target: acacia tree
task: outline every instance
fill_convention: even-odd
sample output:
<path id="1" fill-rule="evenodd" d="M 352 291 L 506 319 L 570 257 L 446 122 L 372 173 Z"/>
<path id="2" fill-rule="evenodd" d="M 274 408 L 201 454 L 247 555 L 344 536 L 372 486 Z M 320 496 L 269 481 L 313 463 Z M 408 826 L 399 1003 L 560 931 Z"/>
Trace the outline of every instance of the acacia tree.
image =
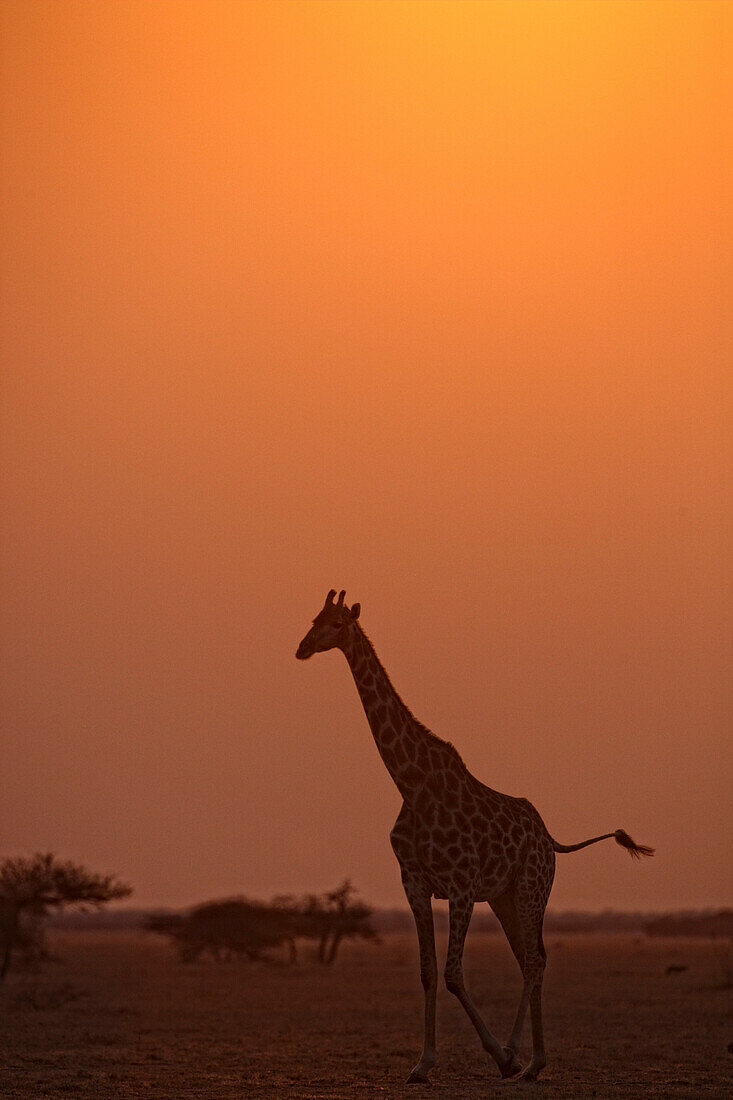
<path id="1" fill-rule="evenodd" d="M 52 853 L 38 853 L 31 857 L 10 857 L 0 863 L 0 982 L 9 968 L 14 946 L 23 941 L 24 929 L 29 923 L 36 928 L 36 935 L 27 943 L 38 945 L 40 923 L 49 912 L 66 907 L 99 908 L 108 902 L 130 896 L 132 887 L 118 881 L 111 875 L 99 875 L 89 871 L 82 865 L 60 860 Z"/>
<path id="2" fill-rule="evenodd" d="M 296 961 L 296 939 L 306 939 L 317 943 L 317 959 L 321 964 L 332 965 L 343 939 L 358 937 L 378 942 L 378 938 L 370 922 L 372 909 L 356 898 L 355 890 L 348 880 L 334 890 L 322 895 L 311 894 L 300 897 L 285 895 L 276 897 L 269 903 L 238 897 L 213 901 L 197 906 L 186 913 L 151 914 L 145 925 L 148 930 L 166 935 L 178 945 L 179 955 L 183 961 L 193 961 L 206 952 L 219 960 L 243 955 L 251 959 L 267 960 L 269 950 L 286 947 L 291 964 Z"/>
<path id="3" fill-rule="evenodd" d="M 374 910 L 358 898 L 352 883 L 347 879 L 338 887 L 321 895 L 308 894 L 300 898 L 286 896 L 273 899 L 272 908 L 290 915 L 293 932 L 296 937 L 317 941 L 317 958 L 320 963 L 330 965 L 335 961 L 340 944 L 345 939 L 361 938 L 379 943 L 379 939 L 369 920 Z"/>
<path id="4" fill-rule="evenodd" d="M 325 895 L 328 930 L 319 946 L 319 961 L 331 966 L 335 959 L 340 945 L 343 939 L 361 938 L 379 943 L 379 938 L 369 922 L 374 910 L 359 899 L 351 882 L 347 879 L 338 887 Z"/>
<path id="5" fill-rule="evenodd" d="M 294 962 L 295 948 L 290 914 L 266 904 L 240 897 L 202 903 L 185 914 L 152 914 L 145 923 L 147 930 L 167 935 L 178 944 L 180 959 L 186 962 L 194 961 L 206 952 L 219 960 L 245 954 L 250 960 L 263 958 L 263 952 L 285 945 L 289 949 L 290 960 Z"/>

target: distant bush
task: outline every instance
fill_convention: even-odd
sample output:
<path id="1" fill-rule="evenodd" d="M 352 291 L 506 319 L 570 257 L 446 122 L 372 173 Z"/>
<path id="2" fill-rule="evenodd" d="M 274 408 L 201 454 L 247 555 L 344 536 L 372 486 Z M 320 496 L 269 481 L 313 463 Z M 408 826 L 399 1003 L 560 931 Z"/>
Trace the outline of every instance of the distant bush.
<path id="1" fill-rule="evenodd" d="M 9 968 L 13 951 L 17 949 L 21 959 L 25 962 L 46 956 L 43 940 L 43 921 L 49 913 L 69 906 L 98 908 L 110 901 L 129 896 L 132 892 L 129 886 L 117 881 L 111 875 L 101 876 L 91 872 L 81 865 L 58 860 L 52 853 L 38 853 L 32 857 L 7 858 L 0 865 L 0 981 L 4 978 Z"/>
<path id="2" fill-rule="evenodd" d="M 168 935 L 177 944 L 180 958 L 190 963 L 207 952 L 219 961 L 240 954 L 252 959 L 260 958 L 265 950 L 287 944 L 291 956 L 294 952 L 294 937 L 289 917 L 264 903 L 238 898 L 232 898 L 201 904 L 186 914 L 161 914 L 151 916 L 146 923 L 147 930 Z"/>
<path id="3" fill-rule="evenodd" d="M 221 961 L 236 956 L 245 956 L 251 960 L 268 959 L 270 950 L 285 947 L 290 963 L 296 960 L 296 940 L 316 941 L 318 961 L 325 965 L 333 964 L 343 939 L 356 938 L 377 941 L 378 937 L 370 922 L 372 909 L 357 899 L 351 883 L 347 881 L 336 889 L 322 895 L 280 896 L 267 903 L 240 897 L 207 902 L 183 914 L 153 914 L 144 924 L 148 930 L 166 935 L 176 943 L 181 961 L 192 961 L 207 954 Z"/>
<path id="4" fill-rule="evenodd" d="M 290 914 L 295 937 L 317 941 L 317 961 L 330 966 L 335 960 L 340 946 L 344 939 L 359 938 L 374 942 L 380 942 L 377 933 L 372 923 L 373 909 L 357 898 L 355 889 L 349 880 L 345 880 L 338 888 L 321 895 L 306 895 L 300 898 L 282 897 L 273 899 L 272 906 L 281 912 Z"/>
<path id="5" fill-rule="evenodd" d="M 658 917 L 648 922 L 645 929 L 648 935 L 659 937 L 703 937 L 711 941 L 720 970 L 720 989 L 733 989 L 733 910 L 724 909 L 719 911 L 686 912 L 670 914 Z"/>
<path id="6" fill-rule="evenodd" d="M 717 911 L 713 911 L 670 914 L 658 917 L 648 922 L 645 927 L 646 933 L 651 936 L 673 936 L 719 938 L 733 938 L 733 910 L 725 909 Z"/>

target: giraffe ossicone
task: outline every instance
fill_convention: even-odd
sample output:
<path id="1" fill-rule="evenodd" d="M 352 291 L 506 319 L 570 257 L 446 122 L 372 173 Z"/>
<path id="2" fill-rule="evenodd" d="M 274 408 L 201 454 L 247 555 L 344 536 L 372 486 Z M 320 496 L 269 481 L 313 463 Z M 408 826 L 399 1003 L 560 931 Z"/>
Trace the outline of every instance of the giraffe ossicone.
<path id="1" fill-rule="evenodd" d="M 404 801 L 390 836 L 418 933 L 421 979 L 424 990 L 424 1040 L 422 1054 L 407 1082 L 426 1083 L 436 1060 L 435 1023 L 437 972 L 432 905 L 432 897 L 449 900 L 450 930 L 444 977 L 447 989 L 457 997 L 503 1077 L 536 1078 L 546 1063 L 542 1021 L 541 992 L 546 956 L 542 935 L 543 917 L 555 874 L 555 852 L 570 852 L 611 837 L 634 857 L 653 855 L 653 849 L 638 845 L 621 829 L 571 845 L 560 845 L 552 838 L 537 810 L 528 800 L 500 793 L 484 785 L 469 772 L 456 749 L 423 726 L 403 703 L 359 623 L 360 605 L 346 606 L 344 589 L 334 604 L 335 590 L 331 590 L 295 654 L 299 660 L 339 647 L 347 659 L 378 750 Z M 475 902 L 487 901 L 500 921 L 523 975 L 523 988 L 512 1032 L 504 1045 L 490 1032 L 464 986 L 462 962 L 463 946 Z M 525 1016 L 529 1007 L 533 1054 L 523 1070 L 518 1055 Z"/>

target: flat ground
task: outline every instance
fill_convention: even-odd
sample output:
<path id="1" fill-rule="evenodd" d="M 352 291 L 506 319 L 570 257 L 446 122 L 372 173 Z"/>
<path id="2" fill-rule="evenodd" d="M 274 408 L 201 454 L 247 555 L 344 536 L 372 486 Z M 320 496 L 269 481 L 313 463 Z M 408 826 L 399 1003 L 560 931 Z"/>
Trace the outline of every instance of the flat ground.
<path id="1" fill-rule="evenodd" d="M 389 935 L 381 945 L 346 945 L 332 970 L 323 969 L 304 957 L 297 966 L 214 962 L 178 963 L 165 941 L 142 933 L 55 933 L 50 945 L 59 958 L 34 972 L 10 972 L 0 993 L 0 1094 L 5 1098 L 195 1098 L 202 1100 L 293 1098 L 405 1097 L 456 1100 L 494 1095 L 531 1095 L 544 1098 L 722 1097 L 731 1095 L 731 990 L 725 990 L 721 957 L 710 942 L 579 935 L 547 937 L 548 961 L 544 1000 L 549 1065 L 537 1084 L 504 1083 L 485 1057 L 462 1009 L 442 987 L 438 1004 L 438 1059 L 432 1088 L 404 1085 L 404 1078 L 419 1054 L 423 994 L 418 979 L 416 945 L 410 935 Z M 497 936 L 473 933 L 466 948 L 466 981 L 492 1030 L 507 1038 L 520 991 L 519 975 L 506 943 Z M 687 966 L 683 972 L 666 973 L 669 965 Z"/>

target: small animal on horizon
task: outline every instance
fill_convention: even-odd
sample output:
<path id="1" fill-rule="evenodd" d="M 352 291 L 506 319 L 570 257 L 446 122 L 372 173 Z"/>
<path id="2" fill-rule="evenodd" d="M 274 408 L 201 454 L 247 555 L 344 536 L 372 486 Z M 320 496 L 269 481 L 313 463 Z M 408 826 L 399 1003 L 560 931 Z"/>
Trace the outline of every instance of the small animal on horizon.
<path id="1" fill-rule="evenodd" d="M 302 661 L 316 653 L 339 648 L 347 659 L 378 750 L 404 801 L 389 838 L 400 866 L 405 893 L 415 919 L 419 943 L 421 981 L 424 989 L 424 1041 L 421 1056 L 407 1079 L 409 1083 L 427 1083 L 436 1059 L 435 1024 L 437 972 L 432 905 L 432 897 L 449 900 L 449 940 L 444 975 L 447 989 L 457 997 L 502 1076 L 534 1081 L 546 1064 L 542 1019 L 541 992 L 546 956 L 542 933 L 543 919 L 555 872 L 555 854 L 573 852 L 604 839 L 613 839 L 634 858 L 653 855 L 654 849 L 635 843 L 622 828 L 569 846 L 553 840 L 537 810 L 528 800 L 500 793 L 484 785 L 469 772 L 456 749 L 419 723 L 400 698 L 359 622 L 360 605 L 346 606 L 344 591 L 331 590 L 295 654 Z M 462 964 L 464 943 L 475 902 L 487 901 L 500 921 L 523 975 L 523 988 L 512 1032 L 504 1045 L 490 1032 L 465 988 Z M 518 1057 L 524 1021 L 529 1007 L 532 1036 L 532 1060 L 523 1068 Z"/>

